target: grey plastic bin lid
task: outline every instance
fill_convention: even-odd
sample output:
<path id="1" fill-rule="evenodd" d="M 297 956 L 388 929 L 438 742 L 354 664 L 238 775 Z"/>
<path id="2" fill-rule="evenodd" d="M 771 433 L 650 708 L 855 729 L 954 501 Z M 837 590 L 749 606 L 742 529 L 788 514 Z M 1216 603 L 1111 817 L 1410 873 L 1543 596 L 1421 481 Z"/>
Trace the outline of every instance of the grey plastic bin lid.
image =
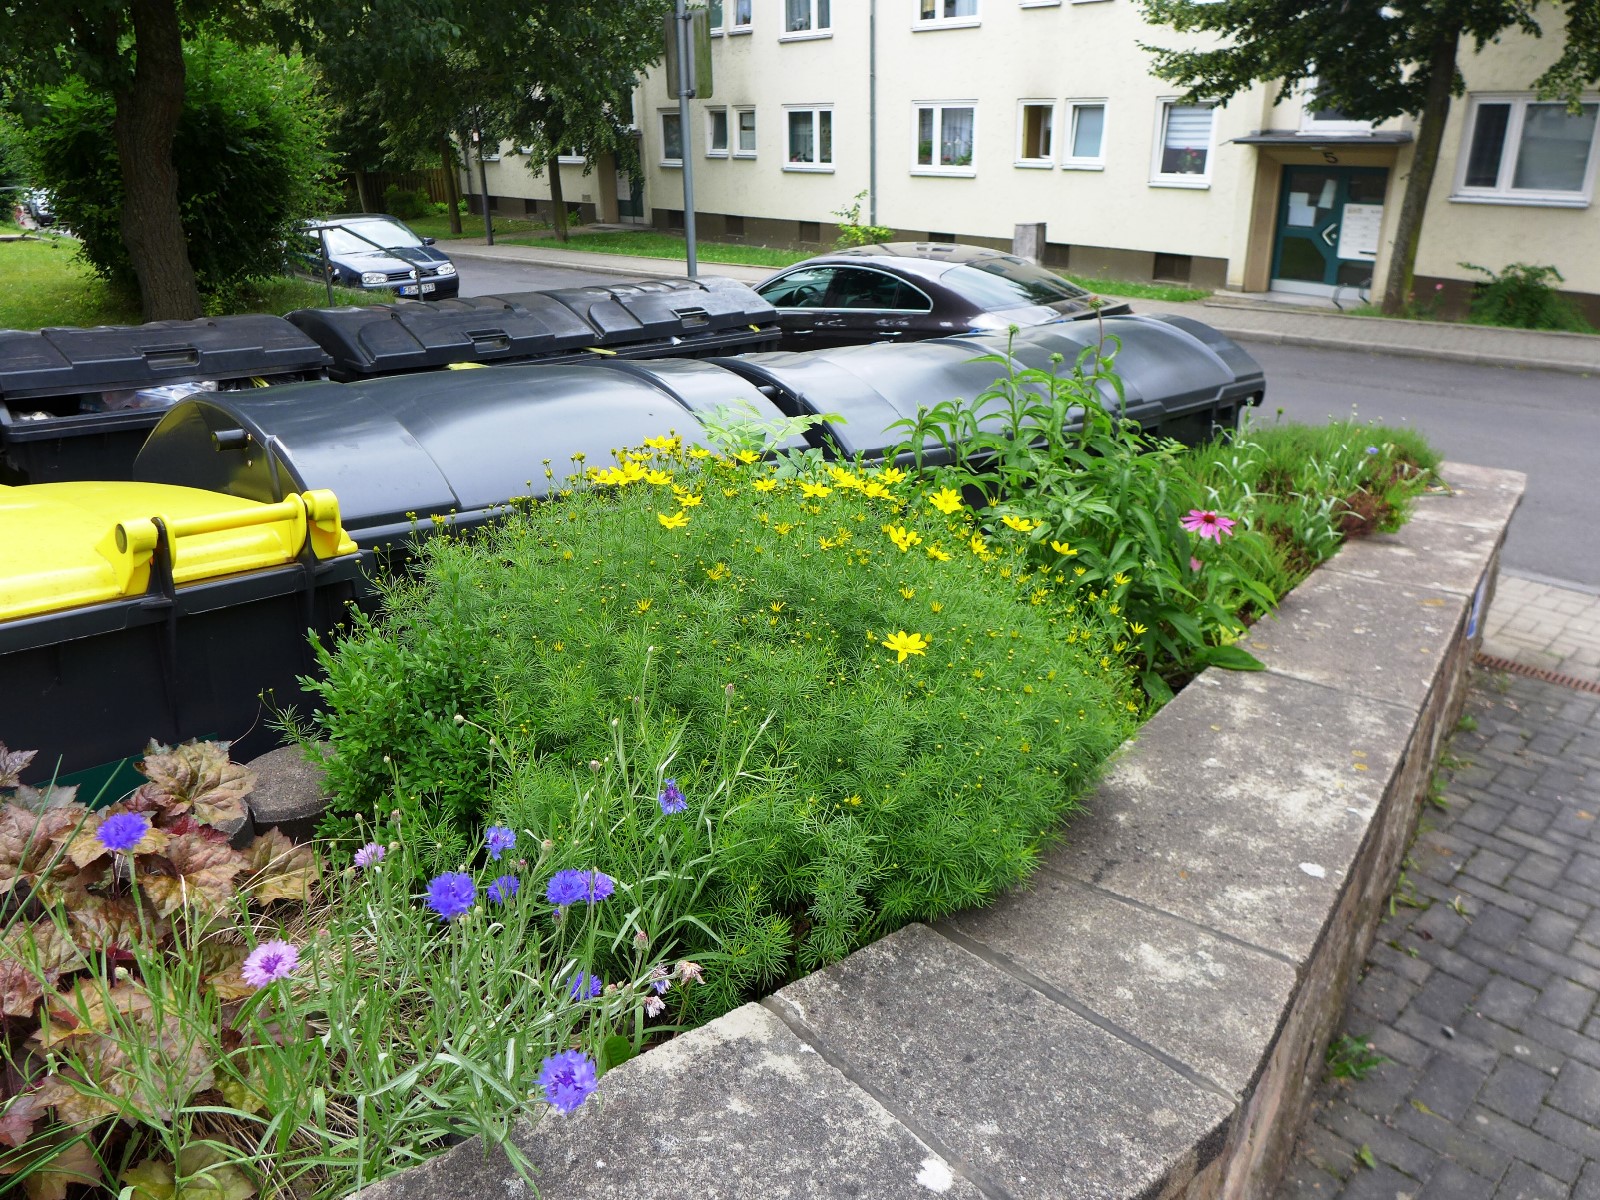
<path id="1" fill-rule="evenodd" d="M 339 497 L 343 526 L 366 549 L 402 543 L 436 516 L 468 527 L 496 516 L 516 497 L 544 497 L 577 470 L 575 455 L 594 467 L 612 463 L 611 450 L 639 446 L 648 438 L 677 433 L 689 444 L 706 444 L 704 428 L 694 413 L 736 404 L 769 421 L 781 415 L 766 397 L 741 378 L 701 360 L 668 360 L 660 362 L 557 366 L 535 364 L 393 377 L 352 384 L 296 384 L 262 391 L 208 394 L 182 401 L 166 415 L 135 461 L 134 478 L 194 486 L 267 501 L 307 488 L 330 488 Z"/>

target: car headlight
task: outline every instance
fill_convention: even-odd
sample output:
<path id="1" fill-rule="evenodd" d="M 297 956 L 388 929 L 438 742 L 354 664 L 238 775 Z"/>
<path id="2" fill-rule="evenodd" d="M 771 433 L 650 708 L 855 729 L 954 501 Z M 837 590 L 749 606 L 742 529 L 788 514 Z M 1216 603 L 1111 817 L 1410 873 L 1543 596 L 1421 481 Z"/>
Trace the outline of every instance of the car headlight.
<path id="1" fill-rule="evenodd" d="M 442 277 L 454 276 L 456 273 L 456 267 L 450 262 L 443 262 L 438 265 L 437 272 L 437 276 Z"/>
<path id="2" fill-rule="evenodd" d="M 387 282 L 387 275 L 383 272 L 363 272 L 361 278 L 362 284 L 368 286 L 376 286 Z"/>

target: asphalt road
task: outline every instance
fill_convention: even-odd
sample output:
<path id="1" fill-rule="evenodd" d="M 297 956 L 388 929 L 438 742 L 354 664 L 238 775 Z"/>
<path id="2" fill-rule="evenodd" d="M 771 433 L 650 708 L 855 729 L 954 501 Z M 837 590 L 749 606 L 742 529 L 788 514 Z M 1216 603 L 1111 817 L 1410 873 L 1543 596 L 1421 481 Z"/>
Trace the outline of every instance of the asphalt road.
<path id="1" fill-rule="evenodd" d="M 1266 369 L 1268 388 L 1261 417 L 1269 422 L 1280 408 L 1285 418 L 1312 424 L 1354 413 L 1361 420 L 1416 427 L 1448 459 L 1525 471 L 1529 478 L 1524 500 L 1508 531 L 1503 563 L 1511 571 L 1600 592 L 1600 519 L 1596 519 L 1595 488 L 1600 481 L 1600 380 L 1564 373 L 1475 366 L 1354 351 L 1316 349 L 1241 341 Z"/>
<path id="2" fill-rule="evenodd" d="M 617 283 L 626 281 L 624 276 L 464 257 L 453 257 L 461 281 L 460 296 L 488 295 L 544 288 L 576 287 L 597 283 Z"/>

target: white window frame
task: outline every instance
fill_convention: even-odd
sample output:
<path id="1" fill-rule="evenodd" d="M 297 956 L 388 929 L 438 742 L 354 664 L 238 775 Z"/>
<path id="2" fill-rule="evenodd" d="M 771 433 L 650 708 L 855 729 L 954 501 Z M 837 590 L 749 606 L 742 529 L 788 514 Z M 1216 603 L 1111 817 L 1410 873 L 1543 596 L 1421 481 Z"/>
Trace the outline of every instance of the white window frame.
<path id="1" fill-rule="evenodd" d="M 1529 92 L 1474 93 L 1469 96 L 1453 189 L 1450 198 L 1451 202 L 1552 207 L 1589 207 L 1593 201 L 1597 175 L 1600 170 L 1600 119 L 1591 138 L 1584 180 L 1579 191 L 1552 191 L 1515 188 L 1512 184 L 1521 147 L 1521 137 L 1528 107 L 1534 104 L 1561 103 L 1541 99 Z M 1502 149 L 1499 177 L 1494 188 L 1468 187 L 1466 181 L 1471 147 L 1476 131 L 1478 113 L 1482 104 L 1510 104 L 1512 108 Z M 1580 98 L 1582 104 L 1600 104 L 1600 95 L 1585 93 Z"/>
<path id="2" fill-rule="evenodd" d="M 756 117 L 756 105 L 743 105 L 730 107 L 730 153 L 733 158 L 752 159 L 757 158 L 757 149 L 753 147 L 747 150 L 743 148 L 740 140 L 741 136 L 740 117 L 746 112 L 751 114 L 754 127 L 753 132 L 757 137 L 757 146 L 759 133 L 759 121 Z"/>
<path id="3" fill-rule="evenodd" d="M 557 156 L 558 165 L 575 165 L 580 166 L 588 164 L 586 155 L 574 153 L 562 153 Z"/>
<path id="4" fill-rule="evenodd" d="M 1109 140 L 1109 102 L 1106 97 L 1093 98 L 1068 98 L 1064 103 L 1065 113 L 1061 130 L 1062 134 L 1060 160 L 1063 169 L 1100 171 L 1105 169 L 1107 147 Z M 1073 151 L 1078 109 L 1098 107 L 1102 110 L 1102 132 L 1099 156 L 1074 156 Z"/>
<path id="5" fill-rule="evenodd" d="M 1312 106 L 1317 82 L 1314 76 L 1306 79 L 1303 84 L 1302 108 L 1299 134 L 1307 137 L 1364 135 L 1372 133 L 1373 125 L 1372 121 L 1349 120 L 1337 120 L 1317 121 Z"/>
<path id="6" fill-rule="evenodd" d="M 689 147 L 685 144 L 687 131 L 682 128 L 679 108 L 658 110 L 657 129 L 662 138 L 661 151 L 659 158 L 659 165 L 666 168 L 682 169 L 683 158 L 668 158 L 667 153 L 667 140 L 665 134 L 665 123 L 668 118 L 680 121 L 680 153 L 688 153 Z"/>
<path id="7" fill-rule="evenodd" d="M 753 22 L 754 0 L 724 0 L 724 7 L 728 22 L 727 30 L 730 35 L 750 34 L 753 30 Z M 750 10 L 748 19 L 742 23 L 737 20 L 740 3 L 748 3 Z"/>
<path id="8" fill-rule="evenodd" d="M 784 140 L 784 159 L 782 167 L 783 171 L 815 173 L 833 173 L 835 169 L 833 157 L 825 162 L 819 160 L 814 162 L 793 162 L 789 160 L 790 117 L 797 113 L 809 113 L 812 119 L 812 138 L 814 149 L 819 152 L 821 147 L 821 113 L 829 114 L 830 130 L 830 156 L 834 151 L 833 141 L 837 134 L 837 126 L 833 116 L 835 107 L 831 104 L 797 104 L 784 106 L 783 136 Z"/>
<path id="9" fill-rule="evenodd" d="M 1178 97 L 1164 97 L 1157 100 L 1151 160 L 1150 186 L 1191 189 L 1206 189 L 1210 187 L 1216 152 L 1216 116 L 1219 106 L 1209 102 L 1201 102 L 1199 106 L 1209 107 L 1212 113 L 1205 159 L 1205 170 L 1199 174 L 1191 173 L 1163 174 L 1161 167 L 1169 111 L 1173 108 L 1197 106 Z"/>
<path id="10" fill-rule="evenodd" d="M 708 20 L 709 32 L 711 37 L 722 37 L 724 33 L 724 25 L 726 18 L 726 6 L 727 0 L 707 0 Z M 718 3 L 722 5 L 722 18 L 718 19 L 718 15 L 712 8 L 712 3 Z"/>
<path id="11" fill-rule="evenodd" d="M 978 102 L 974 99 L 958 100 L 934 100 L 913 102 L 912 108 L 911 141 L 912 145 L 911 174 L 928 176 L 975 177 L 978 124 L 977 116 Z M 972 113 L 972 134 L 973 162 L 966 165 L 941 166 L 937 162 L 938 148 L 942 142 L 944 112 L 949 109 L 970 109 Z M 935 163 L 923 164 L 918 162 L 918 149 L 920 138 L 920 113 L 930 107 L 937 112 L 933 142 Z"/>
<path id="12" fill-rule="evenodd" d="M 967 16 L 944 17 L 940 16 L 924 17 L 921 12 L 921 0 L 911 0 L 913 7 L 912 30 L 917 31 L 976 27 L 981 24 L 983 0 L 973 0 L 974 14 Z M 945 0 L 934 0 L 936 11 Z"/>
<path id="13" fill-rule="evenodd" d="M 806 0 L 810 9 L 810 24 L 807 29 L 794 31 L 787 30 L 788 17 L 787 4 L 788 0 L 784 0 L 783 18 L 784 32 L 777 38 L 781 42 L 787 42 L 813 40 L 829 38 L 833 37 L 832 15 L 833 5 L 847 0 L 833 0 L 829 7 L 829 23 L 825 26 L 818 24 L 818 0 Z"/>
<path id="14" fill-rule="evenodd" d="M 733 127 L 730 121 L 729 111 L 726 106 L 708 106 L 705 111 L 706 136 L 705 143 L 705 158 L 726 158 L 730 156 L 733 134 Z M 720 114 L 723 119 L 724 144 L 721 149 L 716 148 L 714 139 L 715 117 Z"/>
<path id="15" fill-rule="evenodd" d="M 1026 9 L 1031 8 L 1058 7 L 1062 4 L 1062 0 L 1019 0 L 1019 7 Z"/>
<path id="16" fill-rule="evenodd" d="M 1050 98 L 1023 98 L 1018 101 L 1017 114 L 1016 151 L 1014 167 L 1033 169 L 1053 169 L 1055 165 L 1059 131 L 1058 106 L 1055 100 Z M 1050 113 L 1049 153 L 1042 157 L 1031 158 L 1025 155 L 1025 143 L 1027 124 L 1027 112 L 1028 108 L 1046 108 Z"/>

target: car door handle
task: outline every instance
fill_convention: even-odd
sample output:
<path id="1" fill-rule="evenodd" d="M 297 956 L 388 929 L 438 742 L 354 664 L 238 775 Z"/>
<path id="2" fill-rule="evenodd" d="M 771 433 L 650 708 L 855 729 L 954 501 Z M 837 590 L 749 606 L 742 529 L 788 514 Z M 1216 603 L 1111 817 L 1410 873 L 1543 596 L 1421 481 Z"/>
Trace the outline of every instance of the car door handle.
<path id="1" fill-rule="evenodd" d="M 878 335 L 883 338 L 888 339 L 897 338 L 903 336 L 903 330 L 878 330 Z"/>

